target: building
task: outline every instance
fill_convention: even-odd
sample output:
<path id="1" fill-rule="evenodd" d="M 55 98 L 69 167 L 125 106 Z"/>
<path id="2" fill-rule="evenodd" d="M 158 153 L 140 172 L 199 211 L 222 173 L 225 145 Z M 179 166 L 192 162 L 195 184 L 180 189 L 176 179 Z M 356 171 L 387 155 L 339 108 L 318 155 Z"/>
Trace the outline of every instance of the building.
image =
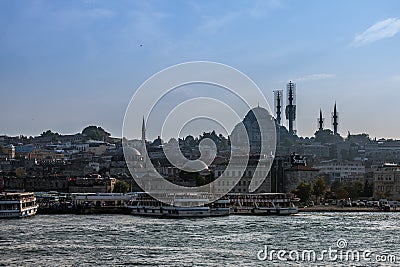
<path id="1" fill-rule="evenodd" d="M 31 159 L 31 155 L 35 150 L 36 149 L 35 146 L 30 144 L 31 145 L 19 146 L 15 147 L 15 150 L 16 156 L 23 157 L 29 159 Z"/>
<path id="2" fill-rule="evenodd" d="M 114 186 L 116 182 L 115 178 L 102 177 L 99 175 L 93 175 L 89 177 L 85 177 L 69 178 L 68 181 L 69 193 L 112 193 L 114 189 Z"/>
<path id="3" fill-rule="evenodd" d="M 312 184 L 314 184 L 317 179 L 319 175 L 319 170 L 308 166 L 302 165 L 295 165 L 285 170 L 285 192 L 291 192 L 297 188 L 302 182 Z"/>
<path id="4" fill-rule="evenodd" d="M 343 161 L 335 159 L 331 160 L 323 161 L 313 166 L 318 169 L 320 174 L 325 174 L 329 176 L 331 182 L 337 181 L 341 182 L 354 180 L 355 181 L 362 181 L 365 176 L 365 164 L 361 161 Z"/>
<path id="5" fill-rule="evenodd" d="M 216 166 L 214 173 L 214 178 L 218 178 L 214 189 L 216 193 L 228 192 L 229 191 L 232 193 L 250 193 L 249 186 L 253 179 L 254 184 L 257 188 L 255 192 L 262 192 L 264 193 L 271 192 L 271 177 L 268 172 L 268 168 L 266 166 L 269 164 L 265 161 L 256 159 L 250 159 L 248 165 L 246 162 L 242 162 L 238 159 L 233 159 L 230 163 L 229 170 L 227 170 L 225 165 Z M 236 183 L 238 176 L 241 176 L 240 180 Z M 257 169 L 257 163 L 261 164 Z"/>
<path id="6" fill-rule="evenodd" d="M 365 145 L 365 157 L 377 164 L 384 164 L 387 162 L 400 163 L 400 141 L 396 140 L 379 140 L 376 142 L 370 142 Z"/>
<path id="7" fill-rule="evenodd" d="M 0 158 L 2 154 L 3 156 L 4 154 L 4 158 L 13 159 L 15 156 L 15 147 L 11 144 L 6 146 L 1 146 L 0 144 Z"/>
<path id="8" fill-rule="evenodd" d="M 68 192 L 68 183 L 66 177 L 3 177 L 3 189 L 9 191 L 21 191 L 42 192 L 49 191 Z"/>
<path id="9" fill-rule="evenodd" d="M 373 173 L 374 181 L 374 185 L 373 198 L 378 199 L 385 198 L 393 200 L 400 201 L 400 166 L 397 164 L 385 164 L 375 167 Z"/>
<path id="10" fill-rule="evenodd" d="M 115 148 L 115 147 L 116 146 L 112 145 L 102 142 L 94 141 L 90 143 L 89 142 L 89 147 L 86 148 L 86 152 L 87 151 L 94 154 L 94 155 L 98 156 L 102 155 L 106 153 L 108 149 Z"/>

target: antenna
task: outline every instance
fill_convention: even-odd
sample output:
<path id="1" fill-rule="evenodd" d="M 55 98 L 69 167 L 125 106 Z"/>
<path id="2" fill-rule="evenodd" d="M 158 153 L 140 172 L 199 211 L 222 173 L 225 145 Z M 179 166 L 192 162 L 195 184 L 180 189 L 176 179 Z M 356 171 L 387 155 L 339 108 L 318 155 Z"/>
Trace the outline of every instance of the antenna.
<path id="1" fill-rule="evenodd" d="M 295 134 L 294 123 L 295 123 L 296 115 L 296 84 L 291 81 L 287 84 L 287 96 L 286 115 L 286 119 L 288 120 L 289 126 L 289 133 L 293 135 Z"/>

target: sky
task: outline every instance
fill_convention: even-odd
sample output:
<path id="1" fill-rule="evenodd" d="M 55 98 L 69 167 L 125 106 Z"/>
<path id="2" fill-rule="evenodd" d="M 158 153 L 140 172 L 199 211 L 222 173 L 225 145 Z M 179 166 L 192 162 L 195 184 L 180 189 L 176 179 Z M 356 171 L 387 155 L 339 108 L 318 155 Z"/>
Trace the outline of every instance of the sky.
<path id="1" fill-rule="evenodd" d="M 345 136 L 349 133 L 368 133 L 371 137 L 400 138 L 400 85 L 400 1 L 343 1 L 289 1 L 281 0 L 243 1 L 47 1 L 24 1 L 0 0 L 0 135 L 37 135 L 48 129 L 65 134 L 80 132 L 87 125 L 99 125 L 116 137 L 121 137 L 124 115 L 130 100 L 139 86 L 154 74 L 172 65 L 190 61 L 211 61 L 226 64 L 243 72 L 257 84 L 270 104 L 273 105 L 273 90 L 284 89 L 289 79 L 297 84 L 297 131 L 300 136 L 312 136 L 317 128 L 317 118 L 321 108 L 325 119 L 325 127 L 332 129 L 330 116 L 336 101 L 339 114 L 339 133 Z M 153 138 L 157 135 L 151 132 L 149 138 Z"/>

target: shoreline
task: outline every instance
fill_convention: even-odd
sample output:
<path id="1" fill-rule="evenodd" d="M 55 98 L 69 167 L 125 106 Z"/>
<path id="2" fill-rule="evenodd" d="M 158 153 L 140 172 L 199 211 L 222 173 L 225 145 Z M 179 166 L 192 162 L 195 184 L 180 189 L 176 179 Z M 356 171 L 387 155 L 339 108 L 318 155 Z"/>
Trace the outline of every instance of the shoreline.
<path id="1" fill-rule="evenodd" d="M 38 215 L 43 214 L 51 215 L 54 214 L 78 214 L 82 215 L 89 214 L 130 214 L 128 210 L 124 207 L 81 207 L 79 208 L 39 208 L 37 213 Z M 354 212 L 400 212 L 400 209 L 383 210 L 382 208 L 376 207 L 351 207 L 329 206 L 311 206 L 313 207 L 298 208 L 299 213 L 310 212 L 316 212 L 314 213 L 323 212 L 335 212 L 339 213 Z M 241 215 L 239 214 L 229 214 L 232 215 Z M 256 214 L 251 216 L 257 216 Z"/>
<path id="2" fill-rule="evenodd" d="M 331 206 L 310 206 L 312 207 L 299 208 L 299 213 L 302 212 L 400 212 L 400 209 L 396 209 L 384 210 L 382 208 L 378 207 L 351 207 Z"/>

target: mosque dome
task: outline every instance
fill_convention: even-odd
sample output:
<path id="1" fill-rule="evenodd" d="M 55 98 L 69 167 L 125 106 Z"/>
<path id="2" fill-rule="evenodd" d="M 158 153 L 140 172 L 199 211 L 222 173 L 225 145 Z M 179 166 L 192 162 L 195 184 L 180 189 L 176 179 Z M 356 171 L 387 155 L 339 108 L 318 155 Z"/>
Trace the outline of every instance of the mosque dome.
<path id="1" fill-rule="evenodd" d="M 140 161 L 141 159 L 141 153 L 136 149 L 132 147 L 125 147 L 124 150 L 125 159 L 128 161 Z"/>
<path id="2" fill-rule="evenodd" d="M 264 108 L 260 107 L 256 107 L 252 109 L 245 115 L 244 121 L 256 122 L 258 118 L 258 120 L 262 120 L 266 119 L 271 118 L 271 116 L 269 112 Z"/>

